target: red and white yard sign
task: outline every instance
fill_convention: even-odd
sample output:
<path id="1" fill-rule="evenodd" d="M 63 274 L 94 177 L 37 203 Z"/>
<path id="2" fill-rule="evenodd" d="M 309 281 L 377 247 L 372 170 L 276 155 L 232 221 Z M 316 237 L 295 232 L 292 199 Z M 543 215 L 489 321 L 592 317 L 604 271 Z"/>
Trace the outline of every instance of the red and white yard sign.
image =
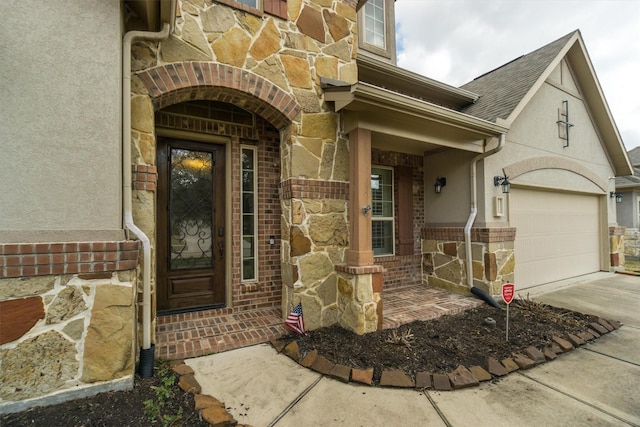
<path id="1" fill-rule="evenodd" d="M 506 340 L 509 341 L 509 305 L 512 301 L 514 297 L 515 291 L 515 285 L 511 283 L 506 283 L 502 285 L 501 293 L 503 300 L 507 305 L 506 318 Z"/>
<path id="2" fill-rule="evenodd" d="M 515 285 L 511 283 L 506 283 L 502 285 L 502 292 L 501 290 L 503 300 L 507 305 L 511 303 L 514 297 L 515 291 Z"/>

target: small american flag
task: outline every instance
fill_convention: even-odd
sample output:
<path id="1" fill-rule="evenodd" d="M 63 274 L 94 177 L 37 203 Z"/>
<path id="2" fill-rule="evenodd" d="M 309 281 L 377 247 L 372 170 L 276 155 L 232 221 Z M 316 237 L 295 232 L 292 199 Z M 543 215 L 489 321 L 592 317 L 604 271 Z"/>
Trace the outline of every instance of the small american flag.
<path id="1" fill-rule="evenodd" d="M 301 303 L 298 303 L 287 317 L 285 321 L 285 326 L 286 326 L 298 334 L 305 334 L 305 329 L 303 315 L 302 307 Z"/>

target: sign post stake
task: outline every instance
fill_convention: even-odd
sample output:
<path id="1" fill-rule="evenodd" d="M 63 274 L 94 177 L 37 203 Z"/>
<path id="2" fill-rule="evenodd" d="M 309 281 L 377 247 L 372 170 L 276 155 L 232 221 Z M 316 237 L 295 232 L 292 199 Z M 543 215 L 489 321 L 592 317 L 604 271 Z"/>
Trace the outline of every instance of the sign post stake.
<path id="1" fill-rule="evenodd" d="M 507 304 L 506 315 L 506 340 L 508 343 L 509 339 L 509 304 Z"/>
<path id="2" fill-rule="evenodd" d="M 514 297 L 515 285 L 511 283 L 506 283 L 502 285 L 501 293 L 503 300 L 507 305 L 506 312 L 506 341 L 510 340 L 509 339 L 509 306 L 512 301 Z"/>

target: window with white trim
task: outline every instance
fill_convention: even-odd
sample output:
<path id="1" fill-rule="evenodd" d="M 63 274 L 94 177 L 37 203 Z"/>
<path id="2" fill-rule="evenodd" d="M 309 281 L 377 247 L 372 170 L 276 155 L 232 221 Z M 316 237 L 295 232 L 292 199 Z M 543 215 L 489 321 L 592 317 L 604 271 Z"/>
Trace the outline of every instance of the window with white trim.
<path id="1" fill-rule="evenodd" d="M 241 281 L 255 280 L 257 277 L 257 197 L 256 164 L 257 158 L 256 147 L 242 146 L 241 171 L 241 220 L 242 244 L 241 253 L 242 274 Z"/>
<path id="2" fill-rule="evenodd" d="M 384 167 L 372 167 L 371 171 L 372 227 L 372 248 L 375 256 L 394 254 L 394 196 L 393 169 Z"/>
<path id="3" fill-rule="evenodd" d="M 381 49 L 386 49 L 385 18 L 385 7 L 384 0 L 369 0 L 364 6 L 364 15 L 365 23 L 364 27 L 365 37 L 365 42 Z"/>
<path id="4" fill-rule="evenodd" d="M 395 19 L 394 0 L 368 0 L 358 13 L 358 33 L 359 47 L 363 50 L 379 57 L 394 64 L 396 60 L 395 31 Z"/>

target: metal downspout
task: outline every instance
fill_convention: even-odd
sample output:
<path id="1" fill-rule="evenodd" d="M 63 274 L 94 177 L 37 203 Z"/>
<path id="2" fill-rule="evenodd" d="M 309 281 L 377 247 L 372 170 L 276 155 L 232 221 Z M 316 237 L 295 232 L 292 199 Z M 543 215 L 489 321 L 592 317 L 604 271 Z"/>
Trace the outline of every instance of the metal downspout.
<path id="1" fill-rule="evenodd" d="M 161 31 L 157 32 L 133 31 L 127 32 L 123 38 L 122 61 L 122 101 L 123 105 L 122 128 L 123 190 L 123 219 L 125 227 L 131 231 L 143 244 L 143 268 L 142 272 L 143 280 L 142 342 L 142 349 L 149 349 L 151 345 L 151 244 L 148 237 L 134 222 L 132 212 L 131 133 L 131 46 L 133 42 L 142 39 L 158 41 L 166 39 L 172 31 L 172 24 L 164 23 Z M 175 0 L 171 4 L 175 6 Z M 171 9 L 175 11 L 175 7 Z"/>
<path id="2" fill-rule="evenodd" d="M 466 252 L 467 274 L 468 287 L 471 291 L 473 287 L 473 264 L 470 232 L 477 214 L 477 177 L 476 179 L 477 162 L 502 150 L 505 142 L 505 134 L 500 134 L 498 146 L 488 151 L 475 156 L 472 160 L 470 170 L 471 200 L 471 207 L 470 214 L 464 229 L 465 246 Z"/>

